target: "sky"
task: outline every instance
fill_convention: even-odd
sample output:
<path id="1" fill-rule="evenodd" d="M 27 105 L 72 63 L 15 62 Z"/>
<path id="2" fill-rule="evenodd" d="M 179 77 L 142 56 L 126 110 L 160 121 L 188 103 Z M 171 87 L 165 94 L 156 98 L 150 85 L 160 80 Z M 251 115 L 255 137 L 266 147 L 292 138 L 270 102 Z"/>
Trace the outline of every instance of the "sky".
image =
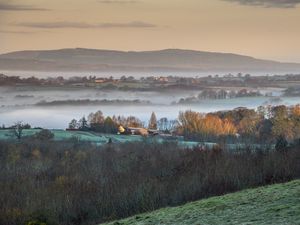
<path id="1" fill-rule="evenodd" d="M 107 49 L 133 51 L 155 50 L 172 48 L 219 52 L 226 52 L 252 56 L 258 58 L 275 60 L 285 62 L 300 62 L 300 0 L 50 0 L 0 0 L 0 53 L 23 50 L 74 48 L 77 47 L 84 48 Z"/>

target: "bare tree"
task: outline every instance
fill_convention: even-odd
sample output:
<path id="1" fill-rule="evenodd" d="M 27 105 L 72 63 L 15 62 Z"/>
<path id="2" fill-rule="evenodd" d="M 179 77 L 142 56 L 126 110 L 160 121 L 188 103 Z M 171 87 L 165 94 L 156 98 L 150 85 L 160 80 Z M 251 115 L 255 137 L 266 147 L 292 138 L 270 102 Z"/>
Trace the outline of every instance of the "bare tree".
<path id="1" fill-rule="evenodd" d="M 23 121 L 19 121 L 15 123 L 13 127 L 12 125 L 12 131 L 14 136 L 19 140 L 22 138 L 23 132 L 24 127 L 25 127 L 23 123 L 21 122 Z"/>
<path id="2" fill-rule="evenodd" d="M 78 124 L 77 120 L 74 119 L 73 118 L 69 124 L 68 128 L 71 129 L 77 129 L 78 128 Z"/>
<path id="3" fill-rule="evenodd" d="M 162 131 L 166 131 L 168 127 L 168 120 L 165 116 L 164 118 L 161 118 L 161 119 L 157 121 L 157 125 L 158 129 Z"/>

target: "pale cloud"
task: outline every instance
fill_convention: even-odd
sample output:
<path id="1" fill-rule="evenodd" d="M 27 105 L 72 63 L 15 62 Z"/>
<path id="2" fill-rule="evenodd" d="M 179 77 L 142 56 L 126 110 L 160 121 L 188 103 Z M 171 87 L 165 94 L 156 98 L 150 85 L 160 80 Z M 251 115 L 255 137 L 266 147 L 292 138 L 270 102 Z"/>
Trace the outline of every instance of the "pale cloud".
<path id="1" fill-rule="evenodd" d="M 29 5 L 15 4 L 10 3 L 13 1 L 0 0 L 0 11 L 41 11 L 48 10 L 48 9 L 36 7 L 36 6 Z"/>
<path id="2" fill-rule="evenodd" d="M 71 28 L 84 29 L 88 29 L 113 28 L 153 28 L 157 27 L 157 25 L 141 21 L 134 21 L 126 23 L 114 23 L 110 22 L 104 23 L 99 23 L 95 24 L 80 22 L 72 22 L 62 21 L 58 22 L 27 22 L 17 23 L 13 25 L 34 28 L 54 29 L 59 28 Z"/>
<path id="3" fill-rule="evenodd" d="M 106 4 L 133 4 L 138 3 L 141 1 L 133 0 L 98 0 L 99 3 Z"/>
<path id="4" fill-rule="evenodd" d="M 260 6 L 268 8 L 295 8 L 299 3 L 300 5 L 300 0 L 225 0 L 223 1 L 231 2 L 235 2 L 239 3 L 243 5 L 256 6 Z"/>
<path id="5" fill-rule="evenodd" d="M 5 30 L 0 30 L 0 33 L 13 34 L 32 34 L 36 32 L 26 31 L 19 31 Z"/>

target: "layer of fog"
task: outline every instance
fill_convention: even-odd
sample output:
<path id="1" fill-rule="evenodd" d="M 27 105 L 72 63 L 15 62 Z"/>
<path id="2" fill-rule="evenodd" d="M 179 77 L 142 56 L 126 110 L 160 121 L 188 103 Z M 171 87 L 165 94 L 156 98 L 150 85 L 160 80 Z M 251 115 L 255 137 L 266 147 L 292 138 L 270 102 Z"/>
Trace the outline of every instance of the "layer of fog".
<path id="1" fill-rule="evenodd" d="M 94 105 L 84 106 L 44 107 L 30 106 L 8 107 L 10 106 L 0 107 L 0 125 L 5 124 L 6 126 L 14 124 L 17 121 L 21 121 L 32 124 L 31 126 L 58 129 L 65 129 L 68 125 L 69 121 L 74 118 L 78 119 L 84 116 L 88 116 L 89 113 L 101 110 L 106 116 L 121 115 L 128 116 L 132 115 L 137 117 L 146 123 L 150 119 L 151 112 L 155 112 L 158 118 L 166 117 L 169 119 L 176 119 L 178 115 L 179 111 L 192 110 L 205 113 L 208 112 L 212 112 L 222 110 L 228 110 L 240 107 L 257 108 L 258 106 L 266 104 L 271 98 L 265 97 L 253 97 L 251 98 L 241 98 L 217 100 L 202 100 L 199 103 L 190 105 L 173 105 L 163 104 L 165 105 L 150 104 L 145 106 L 133 105 L 128 106 L 124 105 L 120 106 L 114 105 L 92 106 Z M 280 102 L 280 104 L 293 105 L 300 103 L 300 97 L 282 97 Z M 159 100 L 152 98 L 151 102 L 160 101 L 165 97 L 161 97 Z M 122 97 L 130 97 L 129 92 L 126 96 Z M 169 96 L 168 98 L 172 99 L 175 97 Z M 0 98 L 0 102 L 4 101 Z"/>
<path id="2" fill-rule="evenodd" d="M 199 91 L 182 91 L 160 92 L 153 92 L 121 91 L 114 91 L 116 90 L 109 91 L 107 90 L 87 89 L 69 88 L 71 89 L 53 88 L 49 89 L 45 88 L 33 87 L 0 87 L 0 106 L 4 107 L 20 105 L 21 106 L 26 106 L 33 105 L 39 102 L 44 101 L 50 102 L 52 101 L 75 100 L 83 100 L 87 99 L 92 100 L 101 100 L 105 99 L 110 100 L 133 100 L 150 101 L 154 104 L 169 104 L 174 101 L 177 102 L 180 98 L 184 97 L 188 97 L 199 93 Z"/>
<path id="3" fill-rule="evenodd" d="M 188 105 L 170 104 L 179 101 L 179 99 L 198 95 L 200 90 L 183 91 L 173 90 L 162 92 L 119 91 L 115 90 L 109 91 L 105 90 L 59 87 L 55 88 L 15 86 L 17 87 L 0 87 L 0 125 L 4 124 L 8 126 L 13 124 L 17 121 L 22 121 L 37 127 L 52 128 L 58 128 L 63 129 L 67 127 L 70 120 L 74 118 L 78 119 L 83 116 L 88 116 L 89 113 L 101 110 L 106 116 L 121 115 L 128 116 L 132 115 L 137 117 L 146 123 L 148 121 L 152 111 L 156 113 L 158 118 L 166 117 L 169 119 L 173 119 L 177 118 L 179 111 L 192 110 L 205 113 L 222 110 L 228 110 L 240 107 L 256 108 L 261 105 L 268 104 L 284 104 L 291 105 L 300 103 L 300 97 L 281 97 L 279 101 L 272 102 L 269 97 L 262 97 L 240 98 L 217 100 L 201 100 L 197 103 Z M 131 100 L 150 101 L 152 104 L 144 105 L 109 105 L 95 105 L 73 106 L 36 106 L 37 103 L 43 101 L 50 102 L 55 101 L 78 100 L 87 100 L 85 99 L 94 100 Z M 278 96 L 282 94 L 283 89 L 273 88 L 265 88 L 263 89 L 251 89 L 255 91 L 259 91 L 263 94 L 270 93 L 274 96 Z M 236 90 L 239 88 L 231 88 Z"/>
<path id="4" fill-rule="evenodd" d="M 186 98 L 196 96 L 202 91 L 200 90 L 193 90 L 189 91 L 185 90 L 172 90 L 156 92 L 144 91 L 129 91 L 107 90 L 93 89 L 54 87 L 49 88 L 45 87 L 40 87 L 16 86 L 14 87 L 0 87 L 0 113 L 4 108 L 17 106 L 22 107 L 26 107 L 34 105 L 40 102 L 65 101 L 70 100 L 92 100 L 90 101 L 99 100 L 133 100 L 148 101 L 153 104 L 164 105 L 170 105 L 171 103 L 178 102 L 182 98 Z M 264 95 L 268 93 L 269 95 L 276 96 L 282 95 L 284 89 L 276 88 L 253 89 L 248 88 L 249 90 L 259 92 Z M 225 90 L 234 90 L 236 91 L 243 88 L 238 88 L 228 88 Z"/>

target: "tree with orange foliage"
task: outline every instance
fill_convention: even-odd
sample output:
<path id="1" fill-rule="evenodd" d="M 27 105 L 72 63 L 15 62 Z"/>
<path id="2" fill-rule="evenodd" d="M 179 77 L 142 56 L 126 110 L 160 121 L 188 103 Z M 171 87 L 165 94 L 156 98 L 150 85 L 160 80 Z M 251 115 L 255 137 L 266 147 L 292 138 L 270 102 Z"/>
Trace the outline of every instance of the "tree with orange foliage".
<path id="1" fill-rule="evenodd" d="M 220 136 L 225 135 L 235 135 L 237 131 L 236 127 L 230 120 L 226 119 L 223 120 L 219 117 L 215 115 L 210 114 L 204 115 L 196 112 L 190 111 L 186 111 L 184 112 L 180 112 L 179 117 L 179 122 L 178 133 L 179 133 L 187 137 L 196 137 L 194 136 L 200 137 L 206 140 L 211 138 Z"/>

